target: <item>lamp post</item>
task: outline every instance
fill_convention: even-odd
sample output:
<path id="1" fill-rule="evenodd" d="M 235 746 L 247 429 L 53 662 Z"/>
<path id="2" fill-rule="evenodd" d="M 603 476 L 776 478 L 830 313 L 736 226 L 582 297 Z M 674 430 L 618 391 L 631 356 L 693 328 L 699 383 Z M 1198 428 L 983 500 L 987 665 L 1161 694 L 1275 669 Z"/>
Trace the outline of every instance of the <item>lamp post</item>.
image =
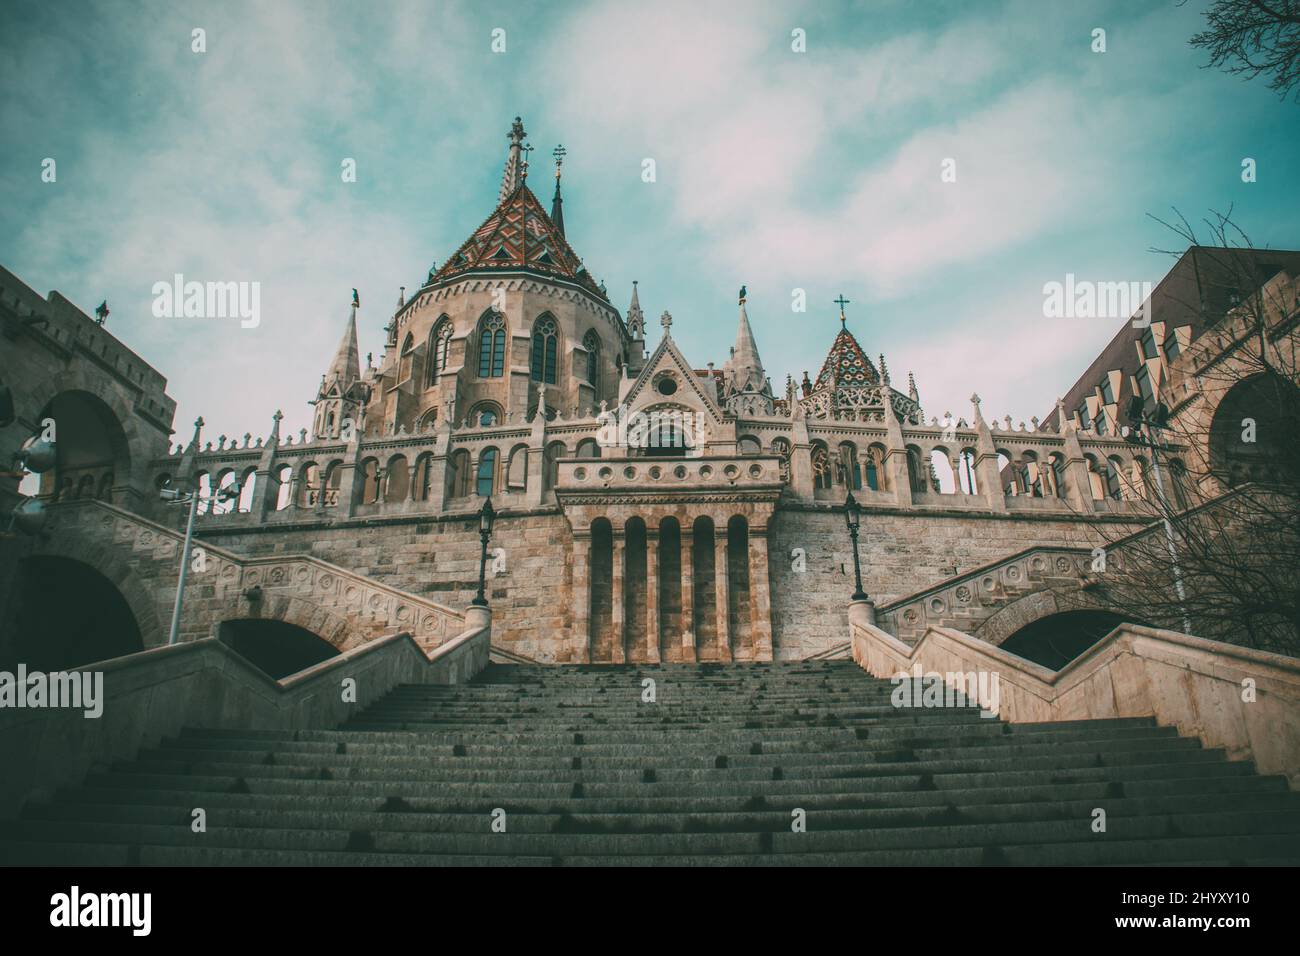
<path id="1" fill-rule="evenodd" d="M 1185 589 L 1174 534 L 1168 517 L 1169 507 L 1164 488 L 1158 454 L 1160 446 L 1157 433 L 1168 424 L 1169 411 L 1163 402 L 1158 402 L 1153 413 L 1148 416 L 1142 396 L 1134 395 L 1130 401 L 1127 411 L 1129 419 L 1137 425 L 1124 436 L 1128 441 L 1150 448 L 1152 456 L 1152 464 L 1167 547 L 1170 555 L 1176 593 L 1181 610 L 1184 633 L 1191 633 L 1191 621 L 1187 610 Z"/>
<path id="2" fill-rule="evenodd" d="M 168 641 L 169 646 L 178 643 L 180 621 L 192 547 L 193 532 L 197 508 L 201 500 L 211 502 L 236 500 L 239 496 L 241 488 L 237 483 L 218 490 L 217 494 L 206 497 L 199 494 L 197 487 L 191 490 L 165 488 L 160 491 L 160 499 L 165 502 L 190 505 L 184 541 L 182 549 L 178 580 Z"/>
<path id="3" fill-rule="evenodd" d="M 485 575 L 487 552 L 487 547 L 491 534 L 496 514 L 489 496 L 479 513 L 479 529 L 481 541 L 480 570 L 477 596 L 471 602 L 471 606 L 482 607 L 487 607 L 488 603 L 485 596 Z"/>
<path id="4" fill-rule="evenodd" d="M 863 588 L 862 582 L 858 540 L 861 512 L 861 508 L 850 490 L 847 494 L 845 505 L 845 515 L 846 525 L 852 540 L 855 571 L 855 590 L 852 596 L 852 601 L 866 601 L 868 597 Z"/>

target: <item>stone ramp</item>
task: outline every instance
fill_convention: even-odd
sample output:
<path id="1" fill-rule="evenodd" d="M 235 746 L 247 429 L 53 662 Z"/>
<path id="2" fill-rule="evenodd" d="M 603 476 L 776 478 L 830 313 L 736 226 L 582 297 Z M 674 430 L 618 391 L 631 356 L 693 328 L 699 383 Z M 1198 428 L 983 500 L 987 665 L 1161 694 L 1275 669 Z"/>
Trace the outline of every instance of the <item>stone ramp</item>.
<path id="1" fill-rule="evenodd" d="M 890 682 L 871 678 L 849 661 L 784 664 L 577 666 L 491 665 L 470 685 L 403 685 L 335 731 L 189 730 L 27 810 L 22 820 L 0 828 L 0 857 L 7 863 L 121 865 L 926 865 L 1287 864 L 1300 860 L 1300 799 L 1280 777 L 1266 777 L 1147 718 L 1009 725 L 966 706 L 902 709 L 892 706 Z M 192 810 L 206 810 L 207 833 L 191 832 Z M 1094 809 L 1106 810 L 1106 833 L 1093 832 Z"/>

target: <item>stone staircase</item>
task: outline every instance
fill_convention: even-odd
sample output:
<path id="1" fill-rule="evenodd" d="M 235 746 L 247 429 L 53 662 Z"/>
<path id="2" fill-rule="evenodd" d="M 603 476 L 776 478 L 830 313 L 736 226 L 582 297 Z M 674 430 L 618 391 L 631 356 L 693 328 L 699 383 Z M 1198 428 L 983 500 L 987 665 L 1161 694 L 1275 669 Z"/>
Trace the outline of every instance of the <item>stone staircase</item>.
<path id="1" fill-rule="evenodd" d="M 891 683 L 869 677 L 851 661 L 782 664 L 549 667 L 494 663 L 469 685 L 403 685 L 338 729 L 296 732 L 189 729 L 129 762 L 89 774 L 83 785 L 28 806 L 21 820 L 0 826 L 0 859 L 7 863 L 145 865 L 769 864 L 953 865 L 974 864 L 1293 864 L 1300 859 L 1300 797 L 1279 777 L 1266 777 L 1147 718 L 1009 725 L 969 707 L 899 709 L 890 704 Z M 195 807 L 206 812 L 206 833 L 191 832 Z M 1106 811 L 1106 832 L 1093 832 L 1094 809 Z M 793 831 L 800 810 L 806 832 Z"/>

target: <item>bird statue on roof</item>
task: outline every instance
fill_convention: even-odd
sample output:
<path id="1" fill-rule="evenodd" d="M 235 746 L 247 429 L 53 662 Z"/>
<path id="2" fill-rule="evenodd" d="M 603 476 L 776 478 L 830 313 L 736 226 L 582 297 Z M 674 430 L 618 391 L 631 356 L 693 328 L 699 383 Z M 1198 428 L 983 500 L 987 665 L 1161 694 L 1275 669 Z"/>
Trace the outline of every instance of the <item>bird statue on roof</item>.
<path id="1" fill-rule="evenodd" d="M 745 285 L 742 285 L 739 291 L 739 304 L 743 304 L 746 302 L 747 294 L 747 289 Z"/>
<path id="2" fill-rule="evenodd" d="M 352 292 L 353 296 L 352 299 L 352 303 L 353 307 L 359 308 L 359 294 L 357 289 L 353 287 Z"/>
<path id="3" fill-rule="evenodd" d="M 105 323 L 110 311 L 105 300 L 96 308 L 95 313 L 98 325 L 103 326 Z"/>

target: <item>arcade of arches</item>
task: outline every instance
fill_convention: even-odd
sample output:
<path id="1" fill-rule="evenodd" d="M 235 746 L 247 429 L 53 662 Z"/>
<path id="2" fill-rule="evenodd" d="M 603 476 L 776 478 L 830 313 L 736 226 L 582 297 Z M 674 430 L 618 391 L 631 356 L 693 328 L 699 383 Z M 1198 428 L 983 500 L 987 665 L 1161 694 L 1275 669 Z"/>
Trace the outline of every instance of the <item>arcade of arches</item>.
<path id="1" fill-rule="evenodd" d="M 594 517 L 587 526 L 575 529 L 575 634 L 586 637 L 590 662 L 636 662 L 753 661 L 773 659 L 769 586 L 766 513 L 758 516 L 762 526 L 750 526 L 756 515 L 728 514 L 690 515 L 674 510 L 660 514 L 632 515 L 616 528 L 606 516 Z"/>

